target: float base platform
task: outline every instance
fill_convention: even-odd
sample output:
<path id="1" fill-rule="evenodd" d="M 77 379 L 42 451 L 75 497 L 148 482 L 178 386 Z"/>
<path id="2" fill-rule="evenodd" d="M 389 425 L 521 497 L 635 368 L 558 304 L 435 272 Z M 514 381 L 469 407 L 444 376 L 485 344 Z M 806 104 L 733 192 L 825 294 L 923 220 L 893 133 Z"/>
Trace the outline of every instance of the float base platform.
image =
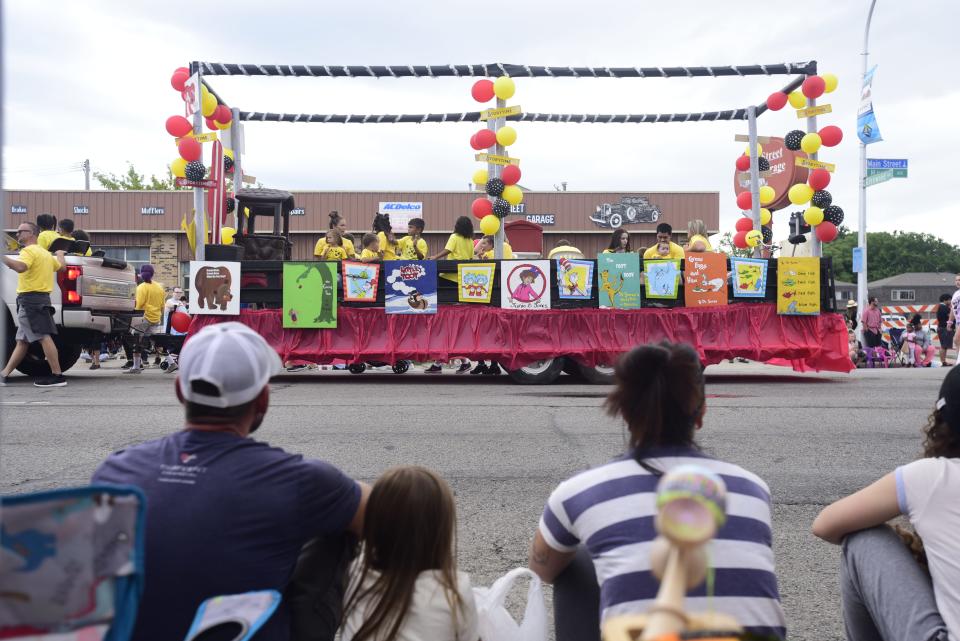
<path id="1" fill-rule="evenodd" d="M 628 310 L 574 309 L 524 312 L 477 305 L 450 305 L 440 307 L 435 315 L 386 314 L 382 308 L 339 307 L 336 329 L 284 329 L 280 310 L 243 311 L 239 317 L 196 315 L 192 320 L 190 334 L 207 325 L 237 319 L 264 337 L 286 362 L 327 363 L 339 358 L 348 362 L 441 361 L 459 357 L 496 361 L 510 371 L 540 360 L 565 356 L 588 366 L 613 363 L 616 357 L 635 346 L 664 340 L 692 345 L 706 365 L 737 357 L 791 367 L 797 371 L 850 372 L 854 367 L 848 355 L 847 332 L 843 316 L 831 312 L 816 316 L 779 316 L 773 304 L 740 304 L 702 309 L 685 308 Z"/>

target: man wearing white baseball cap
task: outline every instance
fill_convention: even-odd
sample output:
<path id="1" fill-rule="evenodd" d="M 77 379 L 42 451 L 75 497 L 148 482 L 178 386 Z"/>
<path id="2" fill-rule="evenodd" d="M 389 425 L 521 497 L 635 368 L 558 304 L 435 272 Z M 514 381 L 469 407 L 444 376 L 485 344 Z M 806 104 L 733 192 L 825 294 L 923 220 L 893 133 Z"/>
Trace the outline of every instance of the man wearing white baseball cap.
<path id="1" fill-rule="evenodd" d="M 260 335 L 240 323 L 230 322 L 208 326 L 189 339 L 180 354 L 176 393 L 185 408 L 186 419 L 183 431 L 113 453 L 94 474 L 92 482 L 139 486 L 147 496 L 145 572 L 145 588 L 132 638 L 142 641 L 167 641 L 185 638 L 197 608 L 208 597 L 266 589 L 285 590 L 292 579 L 300 552 L 308 542 L 313 555 L 327 571 L 329 586 L 312 586 L 315 592 L 330 592 L 329 602 L 319 605 L 339 608 L 343 587 L 332 568 L 346 567 L 347 533 L 360 535 L 369 487 L 353 480 L 328 463 L 290 454 L 249 437 L 262 424 L 269 405 L 269 379 L 283 370 L 278 356 Z M 292 636 L 288 599 L 284 601 L 255 637 L 259 641 L 285 641 Z M 332 639 L 337 627 L 334 619 L 328 638 Z"/>

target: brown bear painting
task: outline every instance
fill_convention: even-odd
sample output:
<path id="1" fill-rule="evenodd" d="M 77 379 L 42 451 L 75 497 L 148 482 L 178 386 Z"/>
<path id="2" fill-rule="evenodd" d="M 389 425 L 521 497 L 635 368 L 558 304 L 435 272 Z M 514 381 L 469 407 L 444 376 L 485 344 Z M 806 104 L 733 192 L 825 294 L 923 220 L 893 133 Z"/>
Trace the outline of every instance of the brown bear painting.
<path id="1" fill-rule="evenodd" d="M 217 308 L 221 311 L 226 311 L 228 304 L 233 298 L 231 293 L 232 277 L 230 270 L 224 266 L 204 266 L 197 271 L 194 284 L 197 292 L 198 307 L 203 310 L 205 306 L 212 311 Z"/>

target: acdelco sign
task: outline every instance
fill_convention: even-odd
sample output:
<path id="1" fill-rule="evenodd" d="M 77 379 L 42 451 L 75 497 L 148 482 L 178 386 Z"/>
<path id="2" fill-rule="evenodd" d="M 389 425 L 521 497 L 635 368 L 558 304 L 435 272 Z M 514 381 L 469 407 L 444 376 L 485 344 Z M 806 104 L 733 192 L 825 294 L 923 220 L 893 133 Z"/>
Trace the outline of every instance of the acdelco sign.
<path id="1" fill-rule="evenodd" d="M 791 185 L 807 181 L 808 170 L 795 164 L 795 158 L 807 158 L 806 154 L 801 151 L 792 151 L 786 148 L 782 138 L 770 138 L 769 142 L 762 145 L 763 149 L 762 156 L 767 159 L 770 165 L 769 175 L 765 178 L 761 177 L 759 181 L 760 186 L 769 185 L 776 191 L 776 198 L 774 202 L 764 206 L 772 211 L 791 206 L 787 193 Z M 743 172 L 735 171 L 734 180 L 735 195 L 750 189 L 749 172 Z"/>
<path id="2" fill-rule="evenodd" d="M 423 206 L 422 202 L 379 202 L 379 213 L 384 214 L 399 213 L 410 214 L 414 217 L 418 217 L 422 214 Z"/>

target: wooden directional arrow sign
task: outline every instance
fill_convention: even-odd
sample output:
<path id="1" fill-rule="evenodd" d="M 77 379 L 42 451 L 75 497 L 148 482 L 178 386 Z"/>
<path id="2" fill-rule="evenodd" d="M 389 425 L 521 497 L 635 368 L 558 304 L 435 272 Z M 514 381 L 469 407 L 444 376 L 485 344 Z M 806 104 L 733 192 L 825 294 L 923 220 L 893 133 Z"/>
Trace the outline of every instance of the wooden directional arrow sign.
<path id="1" fill-rule="evenodd" d="M 522 108 L 519 106 L 514 106 L 492 109 L 488 109 L 481 111 L 480 118 L 481 121 L 486 121 L 492 119 L 503 118 L 512 115 L 517 115 L 522 113 Z"/>
<path id="2" fill-rule="evenodd" d="M 510 157 L 484 153 L 475 154 L 475 160 L 481 162 L 486 162 L 492 164 L 504 166 L 511 165 L 519 166 L 520 162 L 519 159 Z"/>
<path id="3" fill-rule="evenodd" d="M 797 110 L 797 117 L 801 119 L 832 112 L 832 107 L 829 103 L 824 105 L 819 105 L 812 107 L 800 109 Z"/>
<path id="4" fill-rule="evenodd" d="M 836 165 L 831 163 L 827 163 L 807 158 L 796 157 L 795 161 L 795 165 L 809 169 L 824 169 L 831 173 L 835 171 Z"/>

